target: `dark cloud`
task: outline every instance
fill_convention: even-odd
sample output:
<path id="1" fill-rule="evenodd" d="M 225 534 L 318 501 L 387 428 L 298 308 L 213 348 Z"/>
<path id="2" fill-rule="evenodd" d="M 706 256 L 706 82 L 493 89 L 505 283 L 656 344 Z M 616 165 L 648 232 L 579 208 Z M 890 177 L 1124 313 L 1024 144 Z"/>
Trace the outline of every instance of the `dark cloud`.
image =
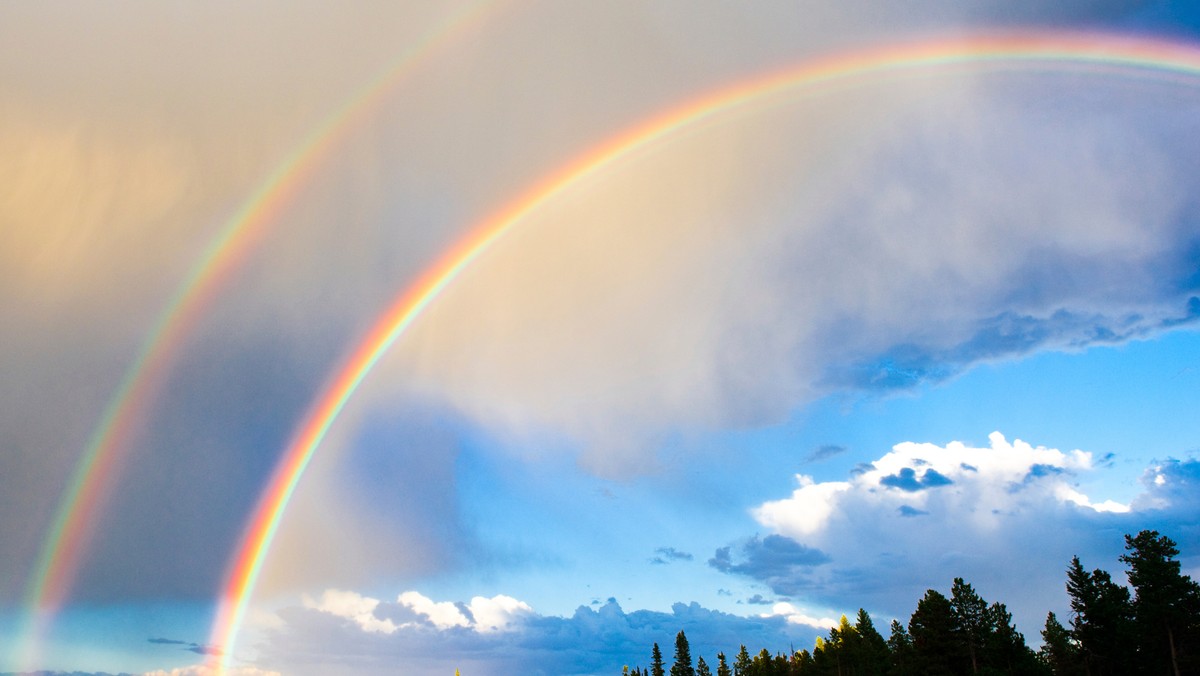
<path id="1" fill-rule="evenodd" d="M 328 670 L 362 673 L 450 673 L 455 669 L 480 676 L 498 676 L 517 673 L 540 675 L 609 673 L 615 665 L 648 666 L 652 642 L 667 650 L 678 631 L 686 631 L 693 654 L 714 663 L 718 650 L 732 656 L 742 643 L 785 653 L 791 645 L 810 645 L 820 632 L 810 627 L 790 624 L 782 617 L 742 617 L 704 608 L 695 603 L 675 603 L 669 613 L 641 610 L 627 613 L 611 598 L 597 608 L 580 606 L 571 617 L 532 615 L 510 632 L 480 633 L 468 628 L 434 629 L 426 625 L 410 625 L 389 634 L 365 632 L 352 622 L 314 609 L 292 607 L 279 612 L 283 627 L 268 631 L 259 647 L 261 661 L 289 674 L 318 663 Z"/>
<path id="2" fill-rule="evenodd" d="M 830 557 L 820 550 L 808 547 L 788 537 L 780 535 L 771 535 L 761 538 L 757 535 L 737 545 L 737 560 L 732 552 L 734 546 L 718 548 L 707 564 L 723 573 L 743 575 L 767 584 L 776 594 L 789 595 L 794 593 L 800 580 L 806 579 L 814 568 L 831 561 Z"/>
<path id="3" fill-rule="evenodd" d="M 845 446 L 829 444 L 825 444 L 813 449 L 804 460 L 809 463 L 822 461 L 844 453 L 848 450 Z"/>
<path id="4" fill-rule="evenodd" d="M 896 474 L 883 477 L 879 480 L 879 484 L 909 492 L 914 492 L 929 488 L 933 488 L 953 484 L 954 481 L 933 469 L 926 469 L 918 479 L 915 469 L 905 467 Z"/>
<path id="5" fill-rule="evenodd" d="M 771 605 L 773 601 L 764 597 L 760 594 L 756 594 L 745 600 L 745 604 L 756 605 Z"/>
<path id="6" fill-rule="evenodd" d="M 921 510 L 908 505 L 902 505 L 896 510 L 902 517 L 915 517 L 929 514 L 929 512 L 925 510 Z"/>

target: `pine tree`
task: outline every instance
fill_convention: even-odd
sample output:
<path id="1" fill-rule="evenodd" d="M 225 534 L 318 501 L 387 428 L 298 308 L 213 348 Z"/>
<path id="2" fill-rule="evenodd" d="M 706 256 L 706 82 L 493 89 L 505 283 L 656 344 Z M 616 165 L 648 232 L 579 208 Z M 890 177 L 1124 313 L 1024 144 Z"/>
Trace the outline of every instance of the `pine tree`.
<path id="1" fill-rule="evenodd" d="M 695 676 L 712 676 L 710 669 L 703 657 L 698 656 Z"/>
<path id="2" fill-rule="evenodd" d="M 1190 653 L 1200 646 L 1195 645 L 1193 638 L 1200 626 L 1200 587 L 1189 576 L 1181 574 L 1181 564 L 1174 559 L 1179 553 L 1175 541 L 1152 530 L 1143 530 L 1135 536 L 1125 535 L 1127 553 L 1119 559 L 1131 567 L 1127 574 L 1135 594 L 1132 604 L 1139 640 L 1141 667 L 1148 673 L 1181 675 L 1181 665 L 1192 661 Z"/>
<path id="3" fill-rule="evenodd" d="M 1011 614 L 1003 603 L 995 602 L 988 607 L 985 616 L 987 631 L 982 649 L 982 663 L 991 669 L 1016 676 L 1044 673 L 1044 669 L 1038 661 L 1036 655 L 1027 645 L 1023 634 L 1016 629 Z"/>
<path id="4" fill-rule="evenodd" d="M 742 644 L 736 657 L 733 669 L 734 676 L 749 676 L 752 663 L 750 657 L 744 644 Z"/>
<path id="5" fill-rule="evenodd" d="M 1071 641 L 1069 633 L 1057 619 L 1053 612 L 1049 612 L 1042 633 L 1043 645 L 1039 653 L 1039 657 L 1043 663 L 1048 666 L 1054 676 L 1076 676 L 1081 672 L 1078 652 L 1075 645 Z"/>
<path id="6" fill-rule="evenodd" d="M 1100 569 L 1087 573 L 1076 555 L 1069 566 L 1067 586 L 1073 616 L 1071 622 L 1071 637 L 1079 644 L 1086 673 L 1090 676 L 1123 676 L 1133 671 L 1131 644 L 1128 640 L 1132 626 L 1132 609 L 1129 592 L 1126 588 L 1113 582 L 1107 572 Z"/>
<path id="7" fill-rule="evenodd" d="M 652 654 L 650 672 L 651 676 L 664 676 L 665 672 L 663 662 L 662 653 L 656 641 L 652 648 Z"/>
<path id="8" fill-rule="evenodd" d="M 963 654 L 966 658 L 972 674 L 978 674 L 980 665 L 979 651 L 987 638 L 986 634 L 988 629 L 986 620 L 987 602 L 978 595 L 970 584 L 964 582 L 963 578 L 958 577 L 953 579 L 951 602 L 954 625 L 954 633 Z"/>
<path id="9" fill-rule="evenodd" d="M 949 676 L 956 673 L 952 659 L 958 646 L 954 634 L 955 625 L 952 606 L 947 598 L 935 590 L 929 589 L 919 603 L 909 622 L 909 632 L 912 638 L 917 672 L 927 676 Z"/>
<path id="10" fill-rule="evenodd" d="M 732 672 L 729 666 L 728 666 L 726 657 L 723 652 L 719 652 L 717 656 L 718 659 L 717 676 L 733 676 Z"/>
<path id="11" fill-rule="evenodd" d="M 889 675 L 897 676 L 908 676 L 913 673 L 914 657 L 912 641 L 904 626 L 897 620 L 892 620 L 890 627 L 890 635 L 887 643 L 890 661 Z"/>
<path id="12" fill-rule="evenodd" d="M 695 672 L 692 661 L 688 641 L 682 629 L 677 635 L 675 641 L 675 649 L 674 662 L 670 670 L 670 676 L 695 676 Z"/>
<path id="13" fill-rule="evenodd" d="M 888 646 L 886 641 L 876 629 L 867 611 L 860 608 L 857 615 L 854 627 L 860 642 L 856 673 L 859 676 L 881 676 L 886 672 L 888 665 Z"/>

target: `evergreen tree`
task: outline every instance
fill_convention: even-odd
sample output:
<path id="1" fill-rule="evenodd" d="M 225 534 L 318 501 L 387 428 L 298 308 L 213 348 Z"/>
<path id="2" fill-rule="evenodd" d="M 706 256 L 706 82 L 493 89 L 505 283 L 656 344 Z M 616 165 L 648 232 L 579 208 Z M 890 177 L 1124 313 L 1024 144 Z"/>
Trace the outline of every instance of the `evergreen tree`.
<path id="1" fill-rule="evenodd" d="M 1082 671 L 1076 646 L 1072 642 L 1069 633 L 1057 619 L 1053 612 L 1049 612 L 1042 633 L 1043 645 L 1039 653 L 1039 657 L 1043 663 L 1048 666 L 1054 676 L 1078 676 Z"/>
<path id="2" fill-rule="evenodd" d="M 956 673 L 952 658 L 956 653 L 957 644 L 954 634 L 954 617 L 951 603 L 946 597 L 935 590 L 929 589 L 919 602 L 909 622 L 909 630 L 913 643 L 916 672 L 928 676 L 951 676 Z"/>
<path id="3" fill-rule="evenodd" d="M 697 660 L 697 665 L 696 667 L 695 676 L 712 676 L 711 672 L 708 665 L 702 656 L 699 656 Z"/>
<path id="4" fill-rule="evenodd" d="M 1132 649 L 1128 640 L 1132 626 L 1132 609 L 1129 592 L 1126 588 L 1113 582 L 1107 572 L 1100 569 L 1087 573 L 1076 555 L 1067 570 L 1067 587 L 1073 616 L 1071 622 L 1071 636 L 1079 646 L 1086 673 L 1090 676 L 1123 676 L 1133 672 Z"/>
<path id="5" fill-rule="evenodd" d="M 858 657 L 859 639 L 856 631 L 850 624 L 847 618 L 843 613 L 837 627 L 830 630 L 829 639 L 825 643 L 825 648 L 827 655 L 836 667 L 836 673 L 842 673 L 853 670 L 853 665 Z"/>
<path id="6" fill-rule="evenodd" d="M 675 649 L 674 662 L 670 670 L 670 676 L 695 676 L 695 671 L 691 657 L 689 644 L 684 632 L 681 630 L 677 635 L 675 641 Z"/>
<path id="7" fill-rule="evenodd" d="M 987 602 L 978 595 L 970 584 L 964 582 L 963 578 L 958 577 L 953 579 L 951 602 L 955 638 L 972 674 L 978 674 L 980 665 L 979 653 L 987 637 Z"/>
<path id="8" fill-rule="evenodd" d="M 764 648 L 753 658 L 749 672 L 753 676 L 772 676 L 773 672 L 774 661 L 768 649 Z"/>
<path id="9" fill-rule="evenodd" d="M 988 628 L 983 646 L 983 655 L 982 662 L 988 670 L 1016 676 L 1034 676 L 1045 672 L 1036 655 L 1028 646 L 1022 633 L 1018 632 L 1012 621 L 1012 616 L 1003 603 L 995 602 L 988 607 L 985 616 L 985 622 Z"/>
<path id="10" fill-rule="evenodd" d="M 817 673 L 815 663 L 812 654 L 803 649 L 793 654 L 791 668 L 788 674 L 796 676 L 809 676 Z"/>
<path id="11" fill-rule="evenodd" d="M 1119 559 L 1130 566 L 1127 576 L 1134 589 L 1133 610 L 1139 641 L 1139 663 L 1145 673 L 1182 675 L 1181 666 L 1188 667 L 1196 664 L 1193 658 L 1198 657 L 1196 639 L 1200 609 L 1200 588 L 1189 576 L 1181 574 L 1181 565 L 1175 558 L 1179 553 L 1175 542 L 1153 530 L 1143 530 L 1135 536 L 1125 535 L 1127 553 Z"/>
<path id="12" fill-rule="evenodd" d="M 719 652 L 717 656 L 718 659 L 717 676 L 733 676 L 732 672 L 727 663 L 726 657 L 723 652 Z"/>
<path id="13" fill-rule="evenodd" d="M 742 644 L 737 655 L 736 654 L 733 670 L 735 676 L 749 676 L 752 663 L 750 657 L 744 644 Z"/>
<path id="14" fill-rule="evenodd" d="M 857 676 L 881 676 L 887 672 L 889 659 L 887 642 L 876 629 L 867 611 L 860 608 L 857 615 L 854 627 L 859 639 L 859 655 L 855 663 Z"/>
<path id="15" fill-rule="evenodd" d="M 652 655 L 650 671 L 650 676 L 664 676 L 665 672 L 663 662 L 662 654 L 657 642 L 654 642 L 652 650 Z"/>
<path id="16" fill-rule="evenodd" d="M 890 627 L 890 635 L 887 642 L 890 661 L 890 667 L 888 673 L 892 676 L 909 676 L 914 673 L 914 655 L 912 641 L 904 626 L 897 620 L 892 620 Z"/>

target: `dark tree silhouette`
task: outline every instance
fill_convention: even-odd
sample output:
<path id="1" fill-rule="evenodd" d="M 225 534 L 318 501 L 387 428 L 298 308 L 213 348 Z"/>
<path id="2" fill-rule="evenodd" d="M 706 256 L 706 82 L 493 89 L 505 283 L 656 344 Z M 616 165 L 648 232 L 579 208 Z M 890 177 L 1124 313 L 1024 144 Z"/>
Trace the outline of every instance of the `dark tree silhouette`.
<path id="1" fill-rule="evenodd" d="M 1135 536 L 1125 535 L 1127 553 L 1119 558 L 1129 566 L 1128 579 L 1134 589 L 1133 612 L 1137 629 L 1139 666 L 1145 673 L 1182 675 L 1181 665 L 1189 668 L 1195 665 L 1196 635 L 1200 613 L 1200 587 L 1188 576 L 1182 574 L 1180 563 L 1174 559 L 1179 553 L 1175 541 L 1152 530 L 1143 530 Z"/>
<path id="2" fill-rule="evenodd" d="M 695 676 L 695 671 L 690 653 L 689 643 L 682 629 L 677 635 L 675 641 L 675 647 L 674 662 L 670 670 L 670 676 Z"/>

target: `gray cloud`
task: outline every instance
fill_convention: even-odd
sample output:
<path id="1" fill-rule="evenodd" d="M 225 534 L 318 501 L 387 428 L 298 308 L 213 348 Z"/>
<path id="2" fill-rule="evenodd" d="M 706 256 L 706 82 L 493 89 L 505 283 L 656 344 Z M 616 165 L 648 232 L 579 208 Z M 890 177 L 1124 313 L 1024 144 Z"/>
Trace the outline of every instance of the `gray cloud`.
<path id="1" fill-rule="evenodd" d="M 1195 135 L 1175 135 L 1188 107 L 1155 108 L 1153 92 L 1133 95 L 1113 82 L 1030 76 L 1025 89 L 964 75 L 782 102 L 653 148 L 546 206 L 455 283 L 367 381 L 326 441 L 286 520 L 262 584 L 288 588 L 327 576 L 348 585 L 388 570 L 412 574 L 451 566 L 472 541 L 455 508 L 454 440 L 393 412 L 438 410 L 507 438 L 562 437 L 592 472 L 620 476 L 657 469 L 656 444 L 675 430 L 773 422 L 832 390 L 893 390 L 951 376 L 981 361 L 1135 338 L 1196 318 Z M 262 238 L 226 273 L 184 328 L 143 405 L 133 412 L 111 495 L 99 512 L 76 589 L 80 599 L 200 598 L 215 588 L 259 488 L 332 370 L 393 298 L 474 223 L 580 153 L 650 114 L 727 82 L 878 36 L 972 26 L 1003 11 L 1010 22 L 1110 21 L 1137 3 L 981 3 L 970 10 L 947 0 L 911 12 L 864 1 L 821 8 L 774 1 L 748 13 L 743 7 L 631 3 L 569 11 L 551 4 L 503 18 L 434 59 L 354 129 L 277 210 Z M 69 20 L 43 5 L 4 6 L 0 30 L 0 228 L 9 236 L 0 252 L 1 496 L 0 602 L 19 600 L 70 475 L 157 320 L 213 240 L 320 122 L 444 16 L 431 6 L 303 7 L 281 24 L 277 6 L 174 9 L 137 1 L 120 13 L 82 6 Z M 1109 103 L 1101 121 L 1086 107 L 1099 94 Z M 379 462 L 387 470 L 364 478 L 362 466 Z"/>
<path id="2" fill-rule="evenodd" d="M 673 547 L 660 547 L 655 550 L 657 556 L 652 559 L 652 563 L 659 564 L 664 564 L 677 561 L 690 561 L 694 558 L 692 554 L 677 550 Z"/>
<path id="3" fill-rule="evenodd" d="M 806 462 L 819 462 L 844 453 L 848 450 L 845 446 L 826 444 L 813 449 L 805 459 Z"/>
<path id="4" fill-rule="evenodd" d="M 776 594 L 791 595 L 803 587 L 800 580 L 809 578 L 814 568 L 832 561 L 829 555 L 817 549 L 806 546 L 788 537 L 773 534 L 760 539 L 757 535 L 739 544 L 734 552 L 734 546 L 718 548 L 707 564 L 713 568 L 724 573 L 741 575 L 766 583 Z"/>

